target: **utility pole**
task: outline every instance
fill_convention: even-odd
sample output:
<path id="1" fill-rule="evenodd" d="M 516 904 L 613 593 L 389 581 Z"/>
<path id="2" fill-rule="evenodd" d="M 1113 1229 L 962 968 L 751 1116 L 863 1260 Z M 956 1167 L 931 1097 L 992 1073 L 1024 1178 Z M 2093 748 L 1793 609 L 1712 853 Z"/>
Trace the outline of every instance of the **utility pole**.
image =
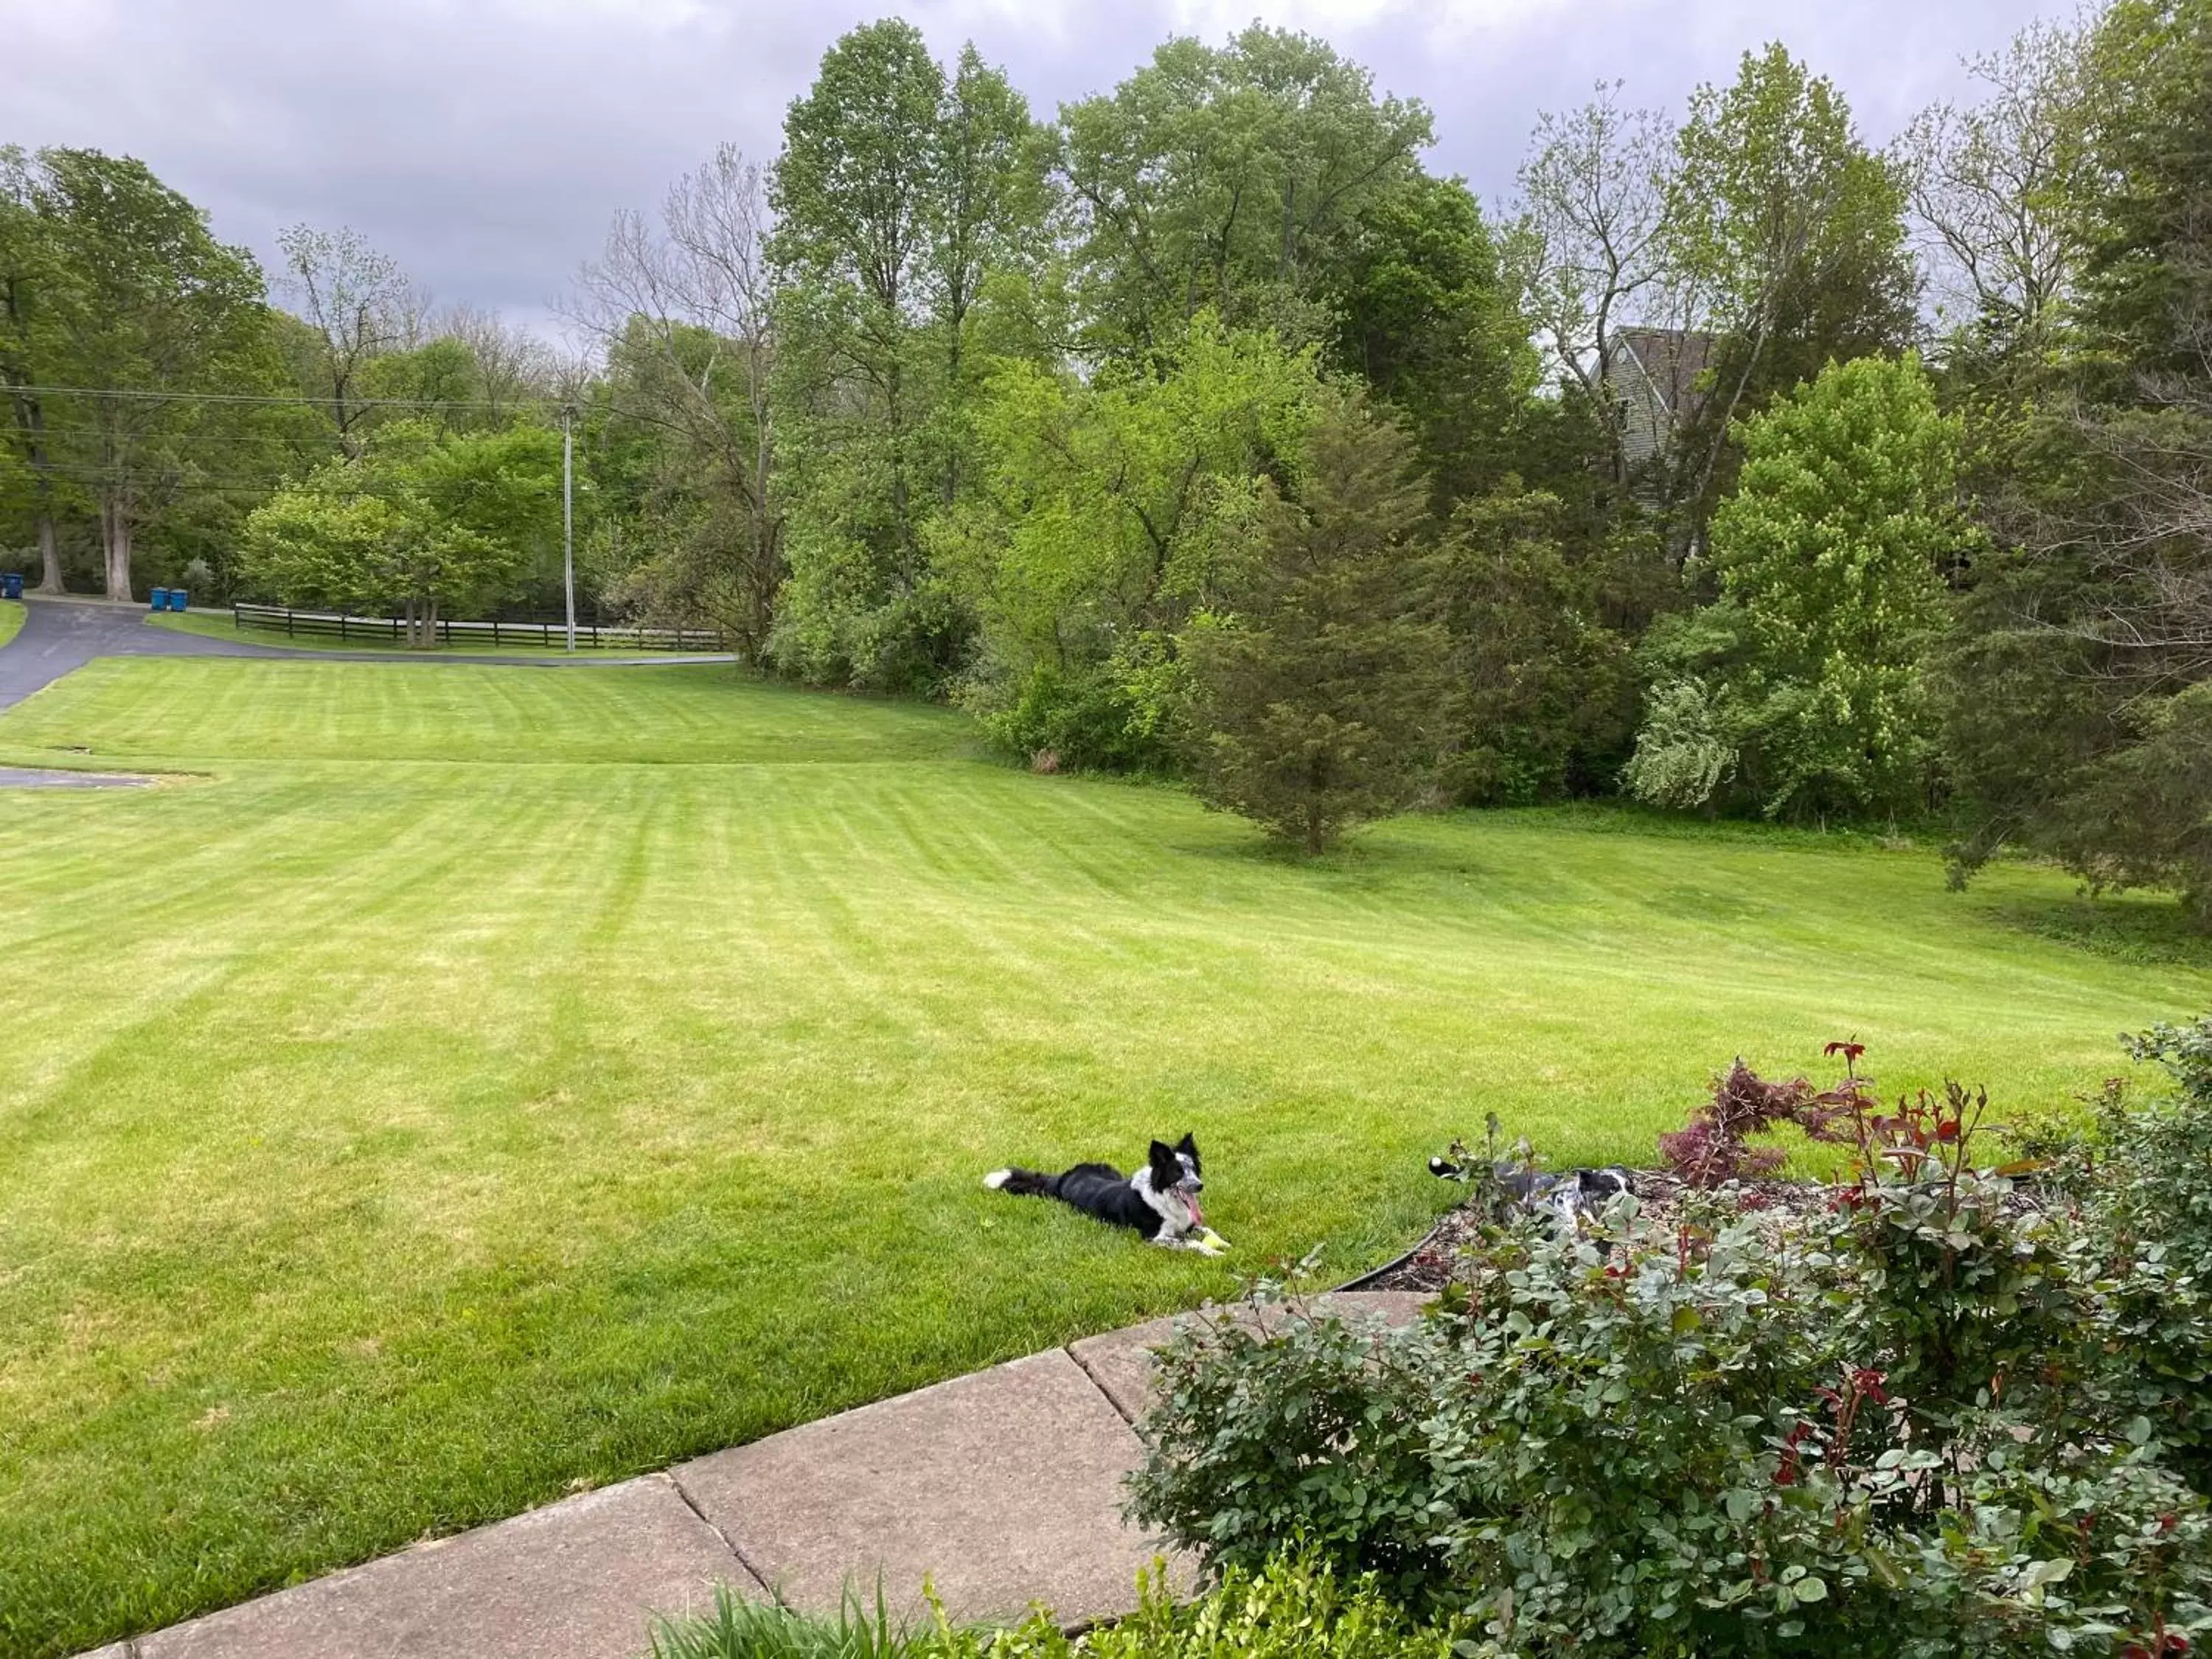
<path id="1" fill-rule="evenodd" d="M 576 629 L 573 548 L 573 406 L 563 404 L 562 414 L 563 448 L 562 494 L 564 561 L 563 574 L 566 622 L 567 652 L 573 653 L 576 648 Z"/>

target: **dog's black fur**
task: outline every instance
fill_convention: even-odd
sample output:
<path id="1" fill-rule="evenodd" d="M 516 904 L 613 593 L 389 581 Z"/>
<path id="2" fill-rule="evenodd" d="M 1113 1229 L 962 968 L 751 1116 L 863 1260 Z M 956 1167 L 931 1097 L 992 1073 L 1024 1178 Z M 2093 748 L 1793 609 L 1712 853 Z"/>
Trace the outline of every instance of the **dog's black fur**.
<path id="1" fill-rule="evenodd" d="M 1196 1248 L 1206 1230 L 1195 1195 L 1203 1187 L 1200 1158 L 1194 1137 L 1187 1133 L 1174 1147 L 1157 1139 L 1151 1143 L 1146 1168 L 1130 1177 L 1107 1163 L 1084 1163 L 1056 1176 L 1012 1167 L 985 1176 L 985 1186 L 1016 1195 L 1034 1195 L 1054 1198 L 1104 1223 L 1132 1229 L 1153 1243 L 1167 1246 Z"/>

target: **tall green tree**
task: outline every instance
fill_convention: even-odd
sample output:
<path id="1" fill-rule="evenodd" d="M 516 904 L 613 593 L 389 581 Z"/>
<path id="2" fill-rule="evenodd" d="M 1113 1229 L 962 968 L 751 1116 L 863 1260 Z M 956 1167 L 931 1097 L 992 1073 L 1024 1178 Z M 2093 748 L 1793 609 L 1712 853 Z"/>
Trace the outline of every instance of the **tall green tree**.
<path id="1" fill-rule="evenodd" d="M 1497 242 L 1465 183 L 1415 173 L 1369 199 L 1332 240 L 1328 258 L 1310 277 L 1310 290 L 1331 317 L 1322 344 L 1328 366 L 1366 382 L 1413 433 L 1440 505 L 1487 491 L 1528 460 L 1525 434 L 1540 366 Z"/>
<path id="2" fill-rule="evenodd" d="M 136 161 L 77 149 L 40 151 L 31 168 L 27 198 L 40 222 L 51 269 L 61 273 L 31 321 L 42 368 L 67 386 L 94 389 L 95 395 L 74 395 L 42 411 L 51 453 L 91 500 L 99 521 L 106 590 L 111 598 L 131 597 L 133 539 L 148 516 L 188 483 L 199 465 L 190 442 L 211 438 L 227 417 L 220 406 L 198 401 L 191 394 L 269 392 L 279 377 L 259 269 L 249 253 L 214 240 L 203 213 Z"/>
<path id="3" fill-rule="evenodd" d="M 1913 338 L 1917 278 L 1905 242 L 1904 183 L 1898 169 L 1862 143 L 1841 93 L 1777 44 L 1744 56 L 1737 79 L 1727 88 L 1699 87 L 1674 146 L 1680 160 L 1668 178 L 1663 238 L 1683 316 L 1717 338 L 1703 415 L 1678 457 L 1676 491 L 1699 520 L 1724 480 L 1731 423 L 1792 386 L 1814 379 L 1826 362 L 1900 349 Z"/>
<path id="4" fill-rule="evenodd" d="M 2206 319 L 2212 316 L 2212 8 L 2205 0 L 2117 0 L 2095 32 L 2091 43 L 2085 141 L 2093 173 L 2073 194 L 2081 232 L 2088 245 L 2083 260 L 2081 309 L 2096 342 L 2124 365 L 2122 396 L 2139 392 L 2144 372 L 2201 375 L 2206 372 Z"/>
<path id="5" fill-rule="evenodd" d="M 1221 604 L 1186 629 L 1182 647 L 1191 687 L 1188 737 L 1195 788 L 1208 805 L 1239 813 L 1310 854 L 1323 852 L 1351 826 L 1411 805 L 1435 757 L 1448 639 L 1431 612 L 1426 481 L 1418 475 L 1411 439 L 1350 395 L 1328 398 L 1309 435 L 1291 494 L 1268 484 L 1224 554 Z"/>
<path id="6" fill-rule="evenodd" d="M 1649 719 L 1626 776 L 1636 794 L 1662 804 L 1694 806 L 1720 795 L 1771 816 L 1796 817 L 1923 808 L 1929 798 L 1936 732 L 1923 671 L 1943 623 L 1944 573 L 1967 556 L 1974 539 L 1955 496 L 1959 423 L 1939 412 L 1932 385 L 1914 357 L 1863 357 L 1834 367 L 1742 425 L 1743 464 L 1735 492 L 1713 516 L 1711 560 L 1719 597 L 1710 605 L 1656 627 L 1644 651 L 1655 685 Z"/>
<path id="7" fill-rule="evenodd" d="M 770 193 L 777 222 L 768 248 L 778 282 L 775 402 L 782 447 L 790 568 L 773 650 L 783 664 L 811 678 L 933 690 L 951 672 L 969 627 L 930 569 L 922 526 L 959 494 L 965 410 L 988 366 L 975 360 L 979 305 L 994 268 L 1018 258 L 1044 208 L 1025 102 L 969 49 L 949 77 L 911 24 L 887 19 L 853 31 L 830 48 L 812 88 L 792 106 Z"/>
<path id="8" fill-rule="evenodd" d="M 1372 205 L 1416 179 L 1418 153 L 1431 141 L 1431 115 L 1419 102 L 1376 94 L 1370 73 L 1311 36 L 1253 25 L 1221 48 L 1177 37 L 1113 92 L 1064 106 L 1059 167 L 1072 214 L 1073 289 L 1086 349 L 1096 354 L 1141 354 L 1174 343 L 1200 310 L 1212 310 L 1231 326 L 1272 326 L 1297 345 L 1329 338 L 1335 326 L 1319 295 L 1346 237 Z"/>
<path id="9" fill-rule="evenodd" d="M 69 279 L 53 244 L 51 224 L 38 205 L 33 163 L 19 148 L 0 148 L 0 386 L 7 390 L 10 418 L 7 453 L 17 465 L 0 471 L 0 484 L 20 471 L 17 488 L 40 553 L 40 592 L 60 592 L 64 588 L 58 521 L 68 494 L 66 482 L 57 475 L 47 425 L 47 401 L 36 387 L 55 382 L 57 343 L 52 332 L 49 314 L 64 303 L 61 287 Z"/>
<path id="10" fill-rule="evenodd" d="M 2203 646 L 2212 634 L 2212 4 L 2204 0 L 2120 0 L 2094 26 L 2082 103 L 2087 155 L 2069 208 L 2085 245 L 2070 347 L 1991 441 L 1982 502 L 1997 544 L 1966 572 L 1956 645 L 1943 659 L 1941 684 L 1960 831 L 1953 866 L 1960 880 L 2008 843 L 2057 855 L 2095 887 L 2159 886 L 2178 892 L 2200 925 L 2212 925 L 2212 666 Z"/>

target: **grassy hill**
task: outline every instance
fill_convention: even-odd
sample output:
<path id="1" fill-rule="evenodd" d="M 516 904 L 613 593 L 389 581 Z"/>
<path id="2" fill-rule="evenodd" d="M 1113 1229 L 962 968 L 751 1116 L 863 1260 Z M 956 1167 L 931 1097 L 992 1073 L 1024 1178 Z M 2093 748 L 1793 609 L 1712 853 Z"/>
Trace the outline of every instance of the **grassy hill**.
<path id="1" fill-rule="evenodd" d="M 1236 1272 L 1320 1243 L 1346 1275 L 1409 1243 L 1449 1196 L 1422 1171 L 1425 1155 L 1493 1110 L 1555 1160 L 1643 1160 L 1729 1058 L 1820 1075 L 1820 1043 L 1855 1032 L 1885 1091 L 1965 1075 L 2014 1114 L 2045 1108 L 2122 1066 L 2112 1033 L 2212 1003 L 2210 959 L 2152 902 L 2089 906 L 2056 873 L 2010 867 L 1954 896 L 1927 849 L 1568 810 L 1403 820 L 1321 864 L 1289 863 L 1174 790 L 1015 772 L 974 755 L 966 723 L 945 711 L 749 685 L 717 669 L 543 670 L 402 664 L 116 659 L 94 664 L 0 718 L 0 763 L 108 764 L 186 774 L 155 790 L 0 796 L 0 1651 L 61 1653 L 953 1373 L 1233 1290 Z M 977 1177 L 998 1163 L 1138 1158 L 1148 1136 L 1188 1129 L 1207 1156 L 1209 1218 L 1237 1246 L 1226 1264 L 1144 1248 L 1053 1207 L 985 1193 Z"/>

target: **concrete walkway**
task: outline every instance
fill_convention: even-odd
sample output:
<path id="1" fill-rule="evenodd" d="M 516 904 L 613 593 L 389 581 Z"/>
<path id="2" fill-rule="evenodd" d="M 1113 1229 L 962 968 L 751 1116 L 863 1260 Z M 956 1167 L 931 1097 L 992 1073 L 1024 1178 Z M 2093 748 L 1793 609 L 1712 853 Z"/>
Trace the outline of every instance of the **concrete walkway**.
<path id="1" fill-rule="evenodd" d="M 6 708 L 97 657 L 120 655 L 250 657 L 266 659 L 360 661 L 412 667 L 461 663 L 514 668 L 635 667 L 733 663 L 738 659 L 729 654 L 613 656 L 597 653 L 574 657 L 519 658 L 443 652 L 413 656 L 403 653 L 303 649 L 179 633 L 149 625 L 149 612 L 134 605 L 92 599 L 60 599 L 26 595 L 26 619 L 17 635 L 0 650 L 0 709 Z"/>
<path id="2" fill-rule="evenodd" d="M 775 1589 L 795 1606 L 834 1612 L 848 1582 L 911 1613 L 929 1577 L 955 1620 L 1017 1620 L 1036 1601 L 1070 1625 L 1133 1610 L 1137 1577 L 1160 1547 L 1122 1522 L 1122 1480 L 1143 1455 L 1132 1424 L 1148 1403 L 1150 1352 L 1173 1331 L 1172 1317 L 1078 1342 L 839 1415 L 357 1567 L 104 1650 L 94 1659 L 635 1659 L 648 1650 L 653 1616 L 709 1610 L 717 1584 L 759 1598 Z M 1319 1298 L 1329 1313 L 1395 1324 L 1414 1318 L 1424 1298 L 1404 1292 L 1362 1292 Z"/>

